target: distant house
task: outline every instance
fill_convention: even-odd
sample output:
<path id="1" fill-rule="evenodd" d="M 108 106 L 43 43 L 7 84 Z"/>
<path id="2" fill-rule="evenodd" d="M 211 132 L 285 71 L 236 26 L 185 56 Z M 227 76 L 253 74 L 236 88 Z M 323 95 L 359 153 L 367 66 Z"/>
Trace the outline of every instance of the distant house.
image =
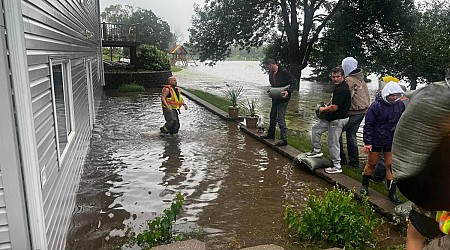
<path id="1" fill-rule="evenodd" d="M 177 62 L 180 62 L 182 66 L 187 66 L 189 61 L 187 57 L 189 55 L 193 61 L 196 66 L 196 62 L 195 61 L 186 49 L 181 45 L 177 45 L 169 51 L 169 55 L 170 53 L 172 56 L 171 61 L 171 65 L 173 66 L 177 64 Z"/>
<path id="2" fill-rule="evenodd" d="M 102 94 L 103 79 L 99 8 L 99 0 L 62 0 L 56 1 L 9 0 L 0 2 L 0 9 L 4 12 L 0 19 L 0 181 L 0 249 L 64 249 L 67 234 L 75 202 L 75 193 L 77 189 L 95 120 L 95 111 L 99 104 Z"/>

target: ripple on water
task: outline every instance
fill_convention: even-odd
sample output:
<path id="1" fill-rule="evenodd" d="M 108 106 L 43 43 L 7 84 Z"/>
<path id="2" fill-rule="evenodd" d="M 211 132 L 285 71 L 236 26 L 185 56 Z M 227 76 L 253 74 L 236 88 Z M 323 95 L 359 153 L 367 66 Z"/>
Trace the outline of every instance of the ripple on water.
<path id="1" fill-rule="evenodd" d="M 168 207 L 178 191 L 185 195 L 185 203 L 182 216 L 176 223 L 176 229 L 192 232 L 192 228 L 201 228 L 209 249 L 226 249 L 230 247 L 230 241 L 237 242 L 244 246 L 268 243 L 273 243 L 285 246 L 289 240 L 283 233 L 285 229 L 283 217 L 285 203 L 304 206 L 308 193 L 321 194 L 329 185 L 313 176 L 308 171 L 294 168 L 289 160 L 239 130 L 236 123 L 224 122 L 188 99 L 189 110 L 180 112 L 181 128 L 178 138 L 159 138 L 159 128 L 164 122 L 159 99 L 160 88 L 152 92 L 134 97 L 114 96 L 105 96 L 97 114 L 96 137 L 92 142 L 77 197 L 77 216 L 73 215 L 73 224 L 68 239 L 68 249 L 109 249 L 123 245 L 125 232 L 129 230 L 137 232 L 142 230 L 146 220 L 152 219 Z M 213 85 L 209 78 L 199 78 L 190 84 L 202 86 Z M 251 93 L 259 93 L 267 83 L 263 82 Z M 241 83 L 222 79 L 231 86 Z M 179 81 L 182 86 L 187 82 L 180 76 Z M 212 93 L 224 88 L 210 88 Z M 251 89 L 250 84 L 245 83 L 246 88 Z M 101 219 L 101 226 L 96 227 Z"/>

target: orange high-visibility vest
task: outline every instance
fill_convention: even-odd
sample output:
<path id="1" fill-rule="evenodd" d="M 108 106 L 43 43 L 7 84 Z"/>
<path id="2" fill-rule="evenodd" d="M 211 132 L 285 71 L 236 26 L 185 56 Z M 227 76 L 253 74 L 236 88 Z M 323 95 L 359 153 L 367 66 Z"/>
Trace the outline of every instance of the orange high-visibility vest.
<path id="1" fill-rule="evenodd" d="M 173 109 L 178 109 L 182 106 L 184 102 L 183 99 L 181 95 L 181 90 L 178 88 L 177 87 L 178 93 L 178 97 L 176 94 L 175 90 L 170 85 L 166 85 L 163 89 L 164 91 L 164 88 L 168 88 L 169 89 L 170 97 L 166 97 L 166 101 L 170 108 Z M 162 107 L 165 107 L 164 103 L 161 102 Z"/>
<path id="2" fill-rule="evenodd" d="M 443 233 L 448 234 L 450 229 L 450 212 L 443 211 L 439 211 L 436 216 L 436 220 L 439 224 L 440 229 Z"/>

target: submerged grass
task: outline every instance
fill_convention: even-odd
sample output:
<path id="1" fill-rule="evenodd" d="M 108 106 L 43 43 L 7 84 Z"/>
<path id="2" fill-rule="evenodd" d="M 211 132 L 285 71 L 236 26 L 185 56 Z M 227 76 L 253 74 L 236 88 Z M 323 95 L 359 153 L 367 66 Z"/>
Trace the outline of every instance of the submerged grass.
<path id="1" fill-rule="evenodd" d="M 145 92 L 145 88 L 142 86 L 135 83 L 130 83 L 132 84 L 125 84 L 121 85 L 118 89 L 118 91 L 123 93 L 136 92 Z"/>
<path id="2" fill-rule="evenodd" d="M 231 102 L 227 100 L 226 99 L 200 90 L 191 88 L 185 88 L 186 90 L 200 98 L 217 107 L 222 110 L 226 112 L 228 112 L 228 107 L 231 106 Z"/>

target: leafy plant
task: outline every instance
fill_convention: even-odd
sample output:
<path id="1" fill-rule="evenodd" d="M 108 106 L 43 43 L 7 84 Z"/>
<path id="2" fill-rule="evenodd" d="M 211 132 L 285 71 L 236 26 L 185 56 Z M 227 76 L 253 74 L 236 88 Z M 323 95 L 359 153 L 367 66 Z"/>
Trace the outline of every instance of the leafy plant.
<path id="1" fill-rule="evenodd" d="M 255 117 L 256 115 L 257 110 L 258 112 L 258 107 L 259 103 L 258 99 L 248 99 L 244 102 L 243 102 L 241 106 L 243 107 L 245 114 L 247 114 L 252 117 Z"/>
<path id="2" fill-rule="evenodd" d="M 142 44 L 144 45 L 139 46 L 137 56 L 137 61 L 139 68 L 144 69 L 156 71 L 169 70 L 171 69 L 169 59 L 166 52 L 160 50 L 155 46 L 146 44 Z"/>
<path id="3" fill-rule="evenodd" d="M 345 249 L 359 249 L 373 246 L 374 237 L 373 232 L 383 223 L 382 219 L 377 218 L 373 209 L 369 204 L 366 197 L 361 203 L 353 201 L 354 195 L 352 191 L 344 191 L 334 186 L 333 189 L 325 192 L 325 197 L 321 199 L 314 195 L 309 195 L 309 199 L 306 210 L 302 213 L 294 210 L 291 206 L 287 206 L 285 210 L 285 220 L 289 228 L 294 230 L 298 233 L 298 237 L 303 240 L 318 241 L 326 241 L 335 244 L 345 245 Z"/>
<path id="4" fill-rule="evenodd" d="M 118 89 L 119 92 L 144 92 L 145 90 L 146 89 L 142 86 L 135 83 L 130 83 L 132 84 L 125 84 L 121 85 Z"/>
<path id="5" fill-rule="evenodd" d="M 231 106 L 234 108 L 237 108 L 240 96 L 243 94 L 243 87 L 241 86 L 238 87 L 230 88 L 225 91 L 225 98 L 229 101 L 231 102 Z"/>
<path id="6" fill-rule="evenodd" d="M 131 239 L 131 243 L 135 243 L 144 249 L 149 249 L 155 246 L 159 245 L 172 243 L 172 242 L 181 240 L 181 235 L 174 235 L 172 228 L 174 222 L 181 211 L 184 199 L 183 195 L 181 193 L 177 193 L 176 197 L 176 201 L 171 204 L 170 208 L 165 209 L 162 216 L 159 216 L 152 220 L 147 222 L 148 228 L 142 232 L 136 235 L 134 239 Z"/>

